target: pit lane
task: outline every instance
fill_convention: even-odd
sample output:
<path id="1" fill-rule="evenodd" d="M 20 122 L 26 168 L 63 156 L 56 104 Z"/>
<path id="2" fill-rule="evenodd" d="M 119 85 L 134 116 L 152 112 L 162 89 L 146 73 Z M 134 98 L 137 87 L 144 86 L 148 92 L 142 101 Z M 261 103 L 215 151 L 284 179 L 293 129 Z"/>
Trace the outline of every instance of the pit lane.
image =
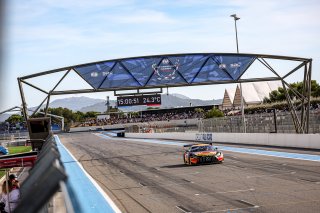
<path id="1" fill-rule="evenodd" d="M 312 161 L 304 161 L 296 159 L 224 151 L 226 161 L 222 164 L 194 166 L 184 166 L 182 157 L 183 151 L 182 147 L 170 145 L 168 141 L 161 143 L 148 143 L 140 139 L 131 140 L 98 136 L 91 133 L 74 133 L 59 135 L 61 141 L 114 201 L 121 211 L 126 212 L 245 212 L 317 212 L 320 208 L 320 162 Z M 318 152 L 285 150 L 289 153 L 295 153 L 320 155 Z M 275 149 L 267 148 L 271 151 L 280 151 Z M 175 143 L 185 143 L 177 141 Z"/>

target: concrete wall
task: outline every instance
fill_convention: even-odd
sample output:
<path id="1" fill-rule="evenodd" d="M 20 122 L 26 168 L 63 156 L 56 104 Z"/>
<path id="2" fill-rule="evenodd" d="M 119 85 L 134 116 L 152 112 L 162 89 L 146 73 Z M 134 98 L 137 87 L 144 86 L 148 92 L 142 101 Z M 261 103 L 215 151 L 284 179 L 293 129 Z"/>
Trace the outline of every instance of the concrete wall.
<path id="1" fill-rule="evenodd" d="M 145 138 L 168 139 L 176 140 L 199 141 L 208 141 L 230 143 L 249 144 L 274 146 L 303 148 L 320 149 L 320 134 L 284 134 L 262 133 L 126 133 L 124 137 L 141 138 Z"/>
<path id="2" fill-rule="evenodd" d="M 96 130 L 103 127 L 104 126 L 92 126 L 88 127 L 80 127 L 70 128 L 70 131 L 68 132 L 74 132 L 85 131 Z"/>

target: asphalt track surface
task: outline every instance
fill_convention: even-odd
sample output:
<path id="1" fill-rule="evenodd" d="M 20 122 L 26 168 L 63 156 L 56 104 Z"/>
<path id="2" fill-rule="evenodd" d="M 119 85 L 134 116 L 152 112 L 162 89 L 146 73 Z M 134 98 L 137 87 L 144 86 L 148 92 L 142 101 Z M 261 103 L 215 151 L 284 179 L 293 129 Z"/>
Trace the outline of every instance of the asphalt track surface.
<path id="1" fill-rule="evenodd" d="M 187 166 L 183 164 L 183 147 L 142 142 L 135 140 L 116 138 L 111 139 L 100 137 L 91 133 L 73 133 L 59 135 L 61 141 L 116 204 L 122 212 L 305 212 L 320 212 L 320 162 L 238 153 L 224 150 L 225 163 L 195 166 Z M 288 152 L 320 155 L 319 151 L 315 152 L 282 149 L 281 152 Z M 267 148 L 269 150 L 280 150 Z"/>

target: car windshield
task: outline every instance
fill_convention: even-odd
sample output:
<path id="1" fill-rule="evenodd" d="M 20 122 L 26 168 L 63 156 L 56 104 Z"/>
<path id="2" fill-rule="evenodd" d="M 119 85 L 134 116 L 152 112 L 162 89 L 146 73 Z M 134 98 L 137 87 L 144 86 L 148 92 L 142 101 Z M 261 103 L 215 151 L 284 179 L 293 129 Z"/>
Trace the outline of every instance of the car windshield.
<path id="1" fill-rule="evenodd" d="M 195 146 L 190 148 L 192 149 L 189 151 L 193 152 L 208 151 L 209 151 L 213 150 L 212 146 Z"/>

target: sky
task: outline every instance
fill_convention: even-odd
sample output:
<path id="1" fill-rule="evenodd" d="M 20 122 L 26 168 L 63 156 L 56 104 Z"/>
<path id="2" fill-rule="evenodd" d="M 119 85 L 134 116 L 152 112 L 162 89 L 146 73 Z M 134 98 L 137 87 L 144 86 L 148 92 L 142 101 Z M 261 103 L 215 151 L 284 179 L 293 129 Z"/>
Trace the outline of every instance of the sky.
<path id="1" fill-rule="evenodd" d="M 1 40 L 3 56 L 1 61 L 0 98 L 0 112 L 11 107 L 22 104 L 17 81 L 18 77 L 72 65 L 119 58 L 150 55 L 182 53 L 236 53 L 236 47 L 234 21 L 230 14 L 237 14 L 240 18 L 237 24 L 240 53 L 249 53 L 293 56 L 313 59 L 312 70 L 312 79 L 320 81 L 319 65 L 320 51 L 320 0 L 261 0 L 257 1 L 243 0 L 227 0 L 223 1 L 213 0 L 161 0 L 147 1 L 125 0 L 92 1 L 82 0 L 12 0 L 5 1 Z M 208 86 L 173 88 L 169 88 L 169 93 L 179 93 L 189 97 L 207 100 L 223 98 L 224 89 L 235 85 L 212 85 Z M 35 106 L 41 103 L 45 95 L 25 85 L 24 89 L 28 106 Z M 59 75 L 36 79 L 32 82 L 42 88 L 51 89 L 57 81 Z M 71 76 L 61 88 L 73 87 L 71 89 L 88 88 L 77 76 Z M 113 92 L 92 94 L 80 94 L 72 96 L 85 96 L 105 99 L 107 95 L 114 99 Z M 262 71 L 258 68 L 244 77 L 259 75 Z M 291 76 L 290 81 L 294 82 L 302 80 L 301 75 Z M 71 96 L 55 96 L 52 100 Z M 290 65 L 280 64 L 281 70 Z"/>

